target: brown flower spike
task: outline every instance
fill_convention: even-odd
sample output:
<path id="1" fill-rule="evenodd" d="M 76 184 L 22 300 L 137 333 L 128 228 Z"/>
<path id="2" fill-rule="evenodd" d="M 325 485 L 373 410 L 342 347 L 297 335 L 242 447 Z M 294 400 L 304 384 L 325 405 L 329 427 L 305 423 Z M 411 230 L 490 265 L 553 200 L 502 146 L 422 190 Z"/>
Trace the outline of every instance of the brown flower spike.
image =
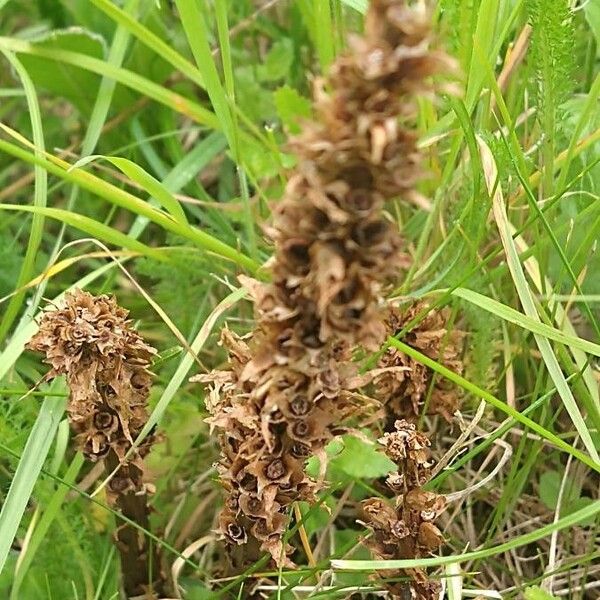
<path id="1" fill-rule="evenodd" d="M 104 295 L 95 297 L 86 292 L 76 290 L 66 294 L 64 307 L 44 313 L 38 332 L 26 346 L 45 355 L 45 361 L 53 367 L 46 376 L 47 380 L 65 374 L 70 393 L 67 410 L 77 445 L 89 461 L 103 460 L 108 473 L 116 472 L 107 486 L 108 501 L 126 517 L 147 530 L 149 526 L 147 492 L 143 479 L 143 458 L 149 451 L 154 439 L 151 435 L 125 459 L 126 454 L 147 421 L 147 402 L 152 381 L 148 368 L 155 352 L 131 326 L 127 310 L 118 306 L 113 298 Z M 150 545 L 150 540 L 137 529 L 124 522 L 116 531 L 116 543 L 120 554 L 126 597 L 154 598 L 164 591 L 165 583 L 161 574 L 157 550 Z"/>
<path id="2" fill-rule="evenodd" d="M 398 418 L 414 422 L 424 412 L 428 415 L 442 415 L 446 421 L 450 422 L 459 406 L 461 397 L 459 388 L 442 378 L 434 378 L 434 372 L 428 367 L 408 356 L 396 348 L 389 347 L 378 362 L 378 375 L 373 379 L 375 395 L 384 405 L 387 417 L 386 429 L 393 430 L 394 423 Z M 439 362 L 456 373 L 462 373 L 463 367 L 460 357 L 462 352 L 462 334 L 455 330 L 448 332 L 449 309 L 442 310 L 430 310 L 420 322 L 402 337 L 402 341 L 430 358 Z M 425 302 L 416 302 L 405 308 L 390 307 L 386 320 L 387 335 L 395 336 L 420 313 L 429 309 Z"/>
<path id="3" fill-rule="evenodd" d="M 388 476 L 387 485 L 396 496 L 395 509 L 380 498 L 372 498 L 363 502 L 363 521 L 374 533 L 366 542 L 374 555 L 384 560 L 412 559 L 426 557 L 439 548 L 443 541 L 443 536 L 433 522 L 445 506 L 444 496 L 421 489 L 429 479 L 431 466 L 428 438 L 404 419 L 395 422 L 395 431 L 384 435 L 379 441 L 384 448 L 387 456 L 397 464 L 398 471 Z M 402 571 L 392 571 L 381 573 L 389 578 L 407 577 L 410 581 L 386 582 L 386 587 L 393 598 L 410 598 L 416 600 L 433 600 L 439 596 L 439 584 L 428 579 L 424 570 L 415 568 Z"/>
<path id="4" fill-rule="evenodd" d="M 381 298 L 384 286 L 409 264 L 396 225 L 383 214 L 384 202 L 399 196 L 410 197 L 420 173 L 415 131 L 410 128 L 415 114 L 415 96 L 426 89 L 425 79 L 449 63 L 445 55 L 428 49 L 429 24 L 425 16 L 402 0 L 372 0 L 366 19 L 364 37 L 352 37 L 348 52 L 336 59 L 327 78 L 316 83 L 314 106 L 316 118 L 289 144 L 298 157 L 298 166 L 290 176 L 283 199 L 274 209 L 273 222 L 268 232 L 275 245 L 270 284 L 243 279 L 254 300 L 258 325 L 249 339 L 240 339 L 226 329 L 221 337 L 230 357 L 229 369 L 197 378 L 213 384 L 208 402 L 211 426 L 218 431 L 222 455 L 217 467 L 228 496 L 218 526 L 233 556 L 249 562 L 259 550 L 269 551 L 277 564 L 287 561 L 282 540 L 290 505 L 297 500 L 312 501 L 318 485 L 304 474 L 305 459 L 311 455 L 323 456 L 326 443 L 344 430 L 343 423 L 362 408 L 352 392 L 358 381 L 350 361 L 352 349 L 358 345 L 369 350 L 378 349 L 386 334 L 381 311 Z"/>

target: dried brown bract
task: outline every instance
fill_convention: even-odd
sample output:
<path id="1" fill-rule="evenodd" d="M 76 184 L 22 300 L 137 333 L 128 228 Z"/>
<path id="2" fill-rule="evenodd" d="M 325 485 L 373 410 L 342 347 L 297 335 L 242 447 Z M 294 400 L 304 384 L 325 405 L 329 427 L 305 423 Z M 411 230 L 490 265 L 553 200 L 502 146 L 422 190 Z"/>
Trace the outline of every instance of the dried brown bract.
<path id="1" fill-rule="evenodd" d="M 290 177 L 282 200 L 274 208 L 273 222 L 267 230 L 275 245 L 270 284 L 243 279 L 254 300 L 258 324 L 250 340 L 241 340 L 225 329 L 222 340 L 230 355 L 229 369 L 199 378 L 213 384 L 209 406 L 212 427 L 218 430 L 222 456 L 217 466 L 228 496 L 219 529 L 231 550 L 245 546 L 249 560 L 252 546 L 270 552 L 276 563 L 286 562 L 282 538 L 291 502 L 301 500 L 311 501 L 320 484 L 309 479 L 303 470 L 307 456 L 323 456 L 326 443 L 344 430 L 344 423 L 361 409 L 352 391 L 358 380 L 350 361 L 352 349 L 359 345 L 368 350 L 377 350 L 387 334 L 381 310 L 384 287 L 409 264 L 397 227 L 382 211 L 386 200 L 410 196 L 421 171 L 413 126 L 416 94 L 427 90 L 427 77 L 449 64 L 445 56 L 430 49 L 427 17 L 401 0 L 373 0 L 366 21 L 365 36 L 351 38 L 349 51 L 336 60 L 328 77 L 315 85 L 315 121 L 306 123 L 302 133 L 289 143 L 300 162 Z"/>
<path id="2" fill-rule="evenodd" d="M 428 438 L 404 419 L 395 422 L 395 431 L 384 435 L 379 441 L 388 457 L 398 465 L 398 471 L 388 477 L 387 484 L 396 496 L 396 506 L 392 507 L 382 499 L 372 498 L 363 502 L 363 520 L 373 534 L 366 542 L 374 555 L 381 559 L 389 560 L 412 559 L 425 557 L 438 549 L 443 542 L 443 536 L 433 522 L 446 506 L 444 496 L 421 489 L 428 480 L 433 463 L 430 459 Z M 402 598 L 409 597 L 418 600 L 435 600 L 439 594 L 439 584 L 428 579 L 424 569 L 408 569 L 404 571 L 383 572 L 389 578 L 408 578 L 409 580 L 385 584 L 392 597 Z"/>
<path id="3" fill-rule="evenodd" d="M 132 450 L 133 441 L 141 432 L 148 419 L 147 407 L 151 378 L 148 368 L 155 352 L 131 326 L 127 310 L 118 306 L 114 298 L 103 295 L 96 297 L 79 289 L 66 294 L 64 307 L 44 313 L 38 331 L 28 344 L 28 348 L 45 354 L 45 362 L 52 366 L 46 379 L 65 374 L 69 389 L 68 416 L 78 447 L 90 461 L 104 460 L 107 472 L 117 471 L 107 486 L 107 496 L 110 503 L 145 530 L 149 528 L 146 484 L 143 480 L 143 458 L 149 451 L 154 438 L 150 434 L 138 448 Z M 147 537 L 125 522 L 116 530 L 116 541 L 120 554 L 126 594 L 130 597 L 142 596 L 150 599 L 165 590 L 156 550 L 152 548 Z"/>
<path id="4" fill-rule="evenodd" d="M 424 412 L 429 415 L 441 415 L 448 421 L 452 420 L 455 412 L 459 407 L 462 392 L 455 385 L 443 378 L 435 376 L 433 370 L 403 353 L 395 347 L 389 347 L 381 358 L 378 365 L 378 374 L 374 379 L 375 396 L 385 405 L 388 429 L 392 427 L 395 420 L 401 418 L 414 421 Z M 449 315 L 449 309 L 429 311 L 423 319 L 402 338 L 403 342 L 442 364 L 456 373 L 462 373 L 463 365 L 461 360 L 462 348 L 462 334 L 455 330 L 449 332 L 447 326 Z M 420 313 L 428 309 L 427 304 L 419 301 L 403 309 L 391 306 L 386 321 L 388 335 L 396 335 Z"/>

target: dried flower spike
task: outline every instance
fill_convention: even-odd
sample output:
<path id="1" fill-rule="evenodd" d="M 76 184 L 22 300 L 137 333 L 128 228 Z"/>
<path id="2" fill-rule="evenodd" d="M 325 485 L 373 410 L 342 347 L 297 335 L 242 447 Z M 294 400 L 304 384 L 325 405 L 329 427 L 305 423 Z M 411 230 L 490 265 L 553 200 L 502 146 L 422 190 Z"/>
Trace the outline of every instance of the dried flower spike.
<path id="1" fill-rule="evenodd" d="M 380 559 L 391 560 L 422 558 L 437 550 L 443 542 L 443 536 L 433 522 L 446 506 L 444 496 L 421 489 L 430 477 L 431 462 L 429 454 L 429 439 L 406 420 L 397 420 L 393 433 L 387 433 L 379 440 L 387 456 L 397 464 L 399 470 L 388 477 L 387 484 L 396 496 L 396 505 L 394 509 L 382 499 L 372 498 L 363 502 L 363 520 L 373 533 L 366 543 L 373 553 Z M 435 600 L 439 594 L 439 584 L 428 579 L 424 569 L 409 569 L 404 571 L 390 571 L 381 574 L 390 578 L 407 577 L 411 580 L 385 584 L 393 598 L 411 598 L 417 600 Z"/>
<path id="2" fill-rule="evenodd" d="M 78 447 L 90 461 L 104 461 L 107 473 L 116 472 L 107 486 L 107 496 L 110 504 L 143 529 L 149 530 L 149 511 L 146 486 L 143 480 L 143 459 L 153 443 L 153 435 L 148 436 L 140 446 L 132 450 L 133 441 L 141 432 L 148 418 L 147 405 L 151 382 L 148 367 L 155 352 L 131 326 L 127 310 L 118 306 L 114 298 L 103 295 L 96 297 L 79 289 L 66 294 L 64 307 L 44 313 L 39 330 L 27 345 L 29 349 L 43 353 L 46 361 L 52 367 L 46 379 L 65 374 L 69 390 L 68 411 L 69 421 Z M 166 585 L 160 569 L 157 548 L 152 548 L 149 538 L 125 522 L 116 530 L 116 543 L 120 554 L 125 590 L 128 597 L 154 598 L 163 593 Z"/>
<path id="3" fill-rule="evenodd" d="M 231 552 L 242 547 L 248 560 L 256 548 L 269 552 L 277 563 L 287 562 L 282 539 L 291 502 L 312 499 L 319 485 L 306 476 L 304 466 L 307 456 L 323 456 L 326 443 L 344 430 L 343 424 L 362 409 L 352 391 L 358 380 L 349 359 L 356 344 L 370 350 L 378 349 L 386 334 L 381 309 L 383 289 L 408 263 L 396 225 L 383 214 L 384 203 L 398 196 L 410 197 L 419 175 L 419 155 L 411 122 L 414 118 L 416 93 L 427 89 L 426 78 L 449 64 L 445 55 L 428 49 L 429 26 L 424 14 L 401 0 L 372 0 L 366 20 L 365 36 L 351 38 L 349 51 L 336 60 L 327 79 L 316 83 L 315 94 L 315 122 L 305 123 L 303 132 L 289 144 L 300 160 L 291 176 L 268 231 L 275 244 L 271 284 L 243 279 L 255 303 L 258 324 L 250 339 L 240 339 L 225 329 L 222 338 L 230 357 L 228 370 L 214 372 L 199 379 L 213 384 L 208 406 L 211 426 L 218 431 L 222 454 L 217 467 L 228 496 L 218 527 Z"/>
<path id="4" fill-rule="evenodd" d="M 378 374 L 374 379 L 374 394 L 384 404 L 387 416 L 386 429 L 392 429 L 396 419 L 404 419 L 414 421 L 424 412 L 429 415 L 440 415 L 450 422 L 459 406 L 461 396 L 460 389 L 443 378 L 434 378 L 434 372 L 428 367 L 411 358 L 396 348 L 389 347 L 378 362 Z M 463 367 L 460 356 L 462 352 L 462 334 L 455 330 L 448 332 L 449 309 L 429 310 L 424 318 L 403 337 L 402 341 L 457 373 L 462 373 Z M 416 302 L 405 308 L 390 307 L 386 321 L 388 335 L 395 336 L 420 313 L 429 309 L 425 302 Z"/>

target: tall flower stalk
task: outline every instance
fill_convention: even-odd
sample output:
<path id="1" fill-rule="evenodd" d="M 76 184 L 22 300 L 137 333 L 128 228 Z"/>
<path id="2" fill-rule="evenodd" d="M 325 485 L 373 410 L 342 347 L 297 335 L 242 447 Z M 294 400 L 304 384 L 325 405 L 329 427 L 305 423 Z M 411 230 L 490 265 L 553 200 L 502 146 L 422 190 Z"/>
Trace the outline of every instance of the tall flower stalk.
<path id="1" fill-rule="evenodd" d="M 27 345 L 28 349 L 43 353 L 51 369 L 46 376 L 47 380 L 65 374 L 69 391 L 67 411 L 77 446 L 90 462 L 103 461 L 107 473 L 114 473 L 107 486 L 107 503 L 138 527 L 124 521 L 115 531 L 115 542 L 120 556 L 124 590 L 128 598 L 156 598 L 163 595 L 167 586 L 161 568 L 157 549 L 143 531 L 149 529 L 148 489 L 143 479 L 144 471 L 143 460 L 150 450 L 154 440 L 152 434 L 140 445 L 133 449 L 133 441 L 141 432 L 148 419 L 147 404 L 151 383 L 151 375 L 148 369 L 155 352 L 131 326 L 127 310 L 117 305 L 115 299 L 104 295 L 95 297 L 86 292 L 76 290 L 66 295 L 64 307 L 46 312 L 41 320 L 39 330 Z"/>
<path id="2" fill-rule="evenodd" d="M 377 350 L 386 336 L 382 305 L 384 287 L 409 264 L 397 227 L 384 213 L 385 202 L 398 197 L 410 198 L 420 174 L 417 135 L 412 129 L 416 96 L 427 88 L 426 79 L 448 63 L 446 56 L 430 49 L 428 16 L 401 0 L 372 0 L 366 18 L 364 36 L 351 37 L 348 51 L 333 63 L 329 76 L 316 82 L 314 98 L 315 120 L 304 124 L 302 133 L 291 140 L 290 146 L 298 158 L 298 165 L 290 177 L 282 200 L 276 207 L 268 232 L 276 247 L 271 266 L 272 282 L 267 284 L 245 279 L 255 304 L 257 327 L 249 337 L 241 339 L 226 329 L 221 338 L 229 354 L 229 368 L 199 378 L 212 383 L 208 405 L 211 425 L 218 433 L 222 454 L 217 467 L 227 497 L 218 525 L 232 555 L 252 560 L 260 550 L 269 552 L 277 564 L 285 563 L 289 549 L 282 544 L 289 508 L 297 500 L 312 501 L 321 484 L 310 479 L 303 470 L 307 456 L 324 456 L 324 446 L 335 436 L 344 432 L 348 418 L 361 412 L 360 402 L 352 390 L 361 383 L 350 360 L 354 347 Z"/>

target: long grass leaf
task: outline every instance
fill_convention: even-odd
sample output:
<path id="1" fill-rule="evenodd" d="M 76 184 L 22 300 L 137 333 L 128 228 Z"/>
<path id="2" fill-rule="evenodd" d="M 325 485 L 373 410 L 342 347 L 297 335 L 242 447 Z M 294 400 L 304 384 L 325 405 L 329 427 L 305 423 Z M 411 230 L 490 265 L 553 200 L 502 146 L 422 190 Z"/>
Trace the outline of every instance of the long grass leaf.
<path id="1" fill-rule="evenodd" d="M 117 230 L 86 216 L 75 213 L 62 209 L 43 207 L 24 206 L 8 204 L 0 204 L 0 210 L 26 212 L 43 215 L 59 221 L 75 228 L 105 242 L 133 250 L 147 256 L 163 261 L 167 260 L 164 254 L 160 251 L 131 238 L 125 234 Z"/>
<path id="2" fill-rule="evenodd" d="M 600 462 L 593 460 L 588 456 L 563 440 L 558 436 L 545 428 L 488 392 L 406 344 L 394 338 L 388 338 L 388 343 L 446 378 L 475 396 L 484 400 L 492 406 L 505 413 L 523 425 L 529 428 L 560 449 L 570 454 L 596 471 L 600 473 Z"/>
<path id="3" fill-rule="evenodd" d="M 478 138 L 486 184 L 492 198 L 494 214 L 506 255 L 508 266 L 520 299 L 526 314 L 536 321 L 540 321 L 532 294 L 527 282 L 511 232 L 501 191 L 498 184 L 498 174 L 493 156 L 489 148 L 482 139 Z M 599 463 L 600 459 L 589 430 L 562 372 L 557 359 L 547 338 L 534 333 L 535 339 L 551 378 L 554 383 L 568 413 L 587 451 L 595 462 Z"/>
<path id="4" fill-rule="evenodd" d="M 178 201 L 163 184 L 137 164 L 128 159 L 121 157 L 102 155 L 89 155 L 76 162 L 71 168 L 80 168 L 95 160 L 100 159 L 106 160 L 112 164 L 133 181 L 138 184 L 161 204 L 177 222 L 183 225 L 188 225 L 188 221 L 181 205 Z"/>
<path id="5" fill-rule="evenodd" d="M 215 113 L 233 151 L 236 152 L 236 144 L 234 136 L 234 125 L 226 94 L 221 82 L 212 54 L 208 39 L 208 30 L 204 16 L 196 0 L 175 0 L 186 35 L 188 42 L 197 65 L 202 68 L 205 86 Z"/>
<path id="6" fill-rule="evenodd" d="M 204 80 L 200 71 L 190 62 L 170 45 L 113 2 L 109 0 L 90 0 L 90 3 L 97 7 L 118 24 L 125 28 L 148 47 L 157 53 L 160 57 L 168 62 L 201 88 L 204 88 Z"/>
<path id="7" fill-rule="evenodd" d="M 20 556 L 17 565 L 10 596 L 10 600 L 18 600 L 21 585 L 27 572 L 31 565 L 36 554 L 51 526 L 58 514 L 69 490 L 68 485 L 59 485 L 47 505 L 42 515 L 37 523 L 32 536 L 24 551 Z M 64 476 L 64 481 L 68 484 L 74 484 L 77 476 L 84 462 L 83 455 L 79 452 L 72 461 Z"/>
<path id="8" fill-rule="evenodd" d="M 600 356 L 600 345 L 557 329 L 518 311 L 506 305 L 472 290 L 464 288 L 457 288 L 452 291 L 452 295 L 459 297 L 505 320 L 521 327 L 533 333 L 538 334 L 571 347 L 578 349 L 596 356 Z"/>
<path id="9" fill-rule="evenodd" d="M 169 107 L 175 111 L 185 115 L 199 123 L 215 129 L 220 128 L 220 122 L 213 113 L 197 103 L 132 71 L 108 63 L 81 53 L 37 46 L 33 43 L 18 39 L 5 37 L 0 37 L 0 47 L 18 53 L 26 53 L 53 61 L 69 64 L 112 79 L 119 83 L 136 91 L 143 95 Z"/>
<path id="10" fill-rule="evenodd" d="M 209 234 L 196 228 L 178 223 L 169 216 L 160 211 L 153 208 L 147 203 L 133 195 L 81 169 L 71 169 L 69 164 L 56 157 L 46 158 L 37 157 L 32 153 L 6 141 L 0 139 L 0 150 L 31 164 L 40 164 L 49 172 L 63 179 L 74 183 L 116 205 L 146 217 L 166 230 L 191 240 L 204 249 L 228 259 L 253 272 L 257 271 L 259 267 L 256 261 Z M 0 124 L 5 131 L 9 128 Z"/>
<path id="11" fill-rule="evenodd" d="M 168 172 L 164 178 L 162 184 L 169 192 L 174 193 L 178 192 L 186 185 L 195 178 L 200 171 L 219 153 L 223 151 L 226 147 L 226 140 L 221 132 L 213 132 L 186 154 L 183 159 Z M 147 217 L 138 214 L 128 233 L 129 236 L 137 239 L 150 221 Z M 149 203 L 156 206 L 156 201 L 152 198 Z"/>
<path id="12" fill-rule="evenodd" d="M 24 450 L 0 513 L 0 572 L 2 571 L 39 474 L 45 461 L 60 421 L 64 412 L 66 401 L 65 397 L 49 396 L 43 402 L 36 420 L 27 440 Z M 64 384 L 60 379 L 52 384 L 50 392 L 64 391 Z"/>
<path id="13" fill-rule="evenodd" d="M 40 108 L 34 85 L 28 73 L 20 61 L 11 52 L 3 51 L 4 55 L 15 70 L 21 80 L 26 97 L 32 129 L 33 140 L 36 154 L 41 157 L 45 150 L 44 136 Z M 28 243 L 22 266 L 15 287 L 20 288 L 33 276 L 35 260 L 41 243 L 44 224 L 44 215 L 38 212 L 33 215 Z M 22 306 L 24 298 L 24 292 L 19 292 L 12 297 L 0 322 L 0 343 L 2 342 L 13 323 Z M 34 169 L 34 186 L 33 207 L 45 207 L 47 203 L 47 172 L 37 164 Z"/>
<path id="14" fill-rule="evenodd" d="M 533 543 L 550 535 L 555 531 L 560 531 L 592 518 L 600 512 L 600 499 L 581 509 L 547 525 L 535 529 L 523 535 L 512 538 L 508 541 L 491 547 L 461 554 L 431 558 L 396 560 L 332 560 L 331 565 L 333 569 L 358 571 L 389 570 L 431 567 L 465 562 L 487 558 Z"/>

